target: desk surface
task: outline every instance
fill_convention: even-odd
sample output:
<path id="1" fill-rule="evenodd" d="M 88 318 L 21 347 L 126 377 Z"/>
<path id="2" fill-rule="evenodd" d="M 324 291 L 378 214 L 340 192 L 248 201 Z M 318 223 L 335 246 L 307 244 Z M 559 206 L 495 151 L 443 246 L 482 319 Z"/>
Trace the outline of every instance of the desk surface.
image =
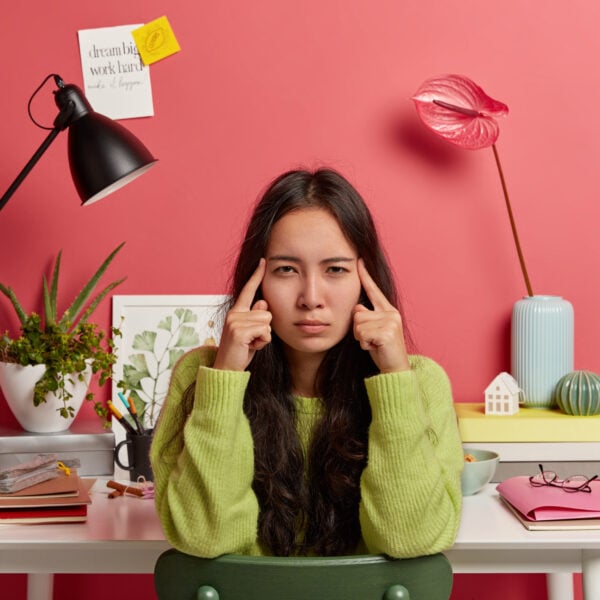
<path id="1" fill-rule="evenodd" d="M 569 548 L 584 549 L 600 549 L 600 534 L 598 530 L 546 531 L 529 531 L 518 521 L 504 504 L 496 491 L 496 484 L 488 484 L 481 493 L 463 498 L 463 511 L 461 523 L 454 549 L 501 549 L 548 548 L 565 549 Z"/>
<path id="2" fill-rule="evenodd" d="M 461 523 L 455 545 L 445 553 L 452 565 L 454 573 L 548 573 L 555 577 L 565 577 L 569 583 L 572 573 L 583 572 L 584 600 L 600 599 L 600 536 L 598 530 L 546 531 L 528 531 L 512 514 L 496 493 L 496 484 L 489 484 L 482 492 L 464 498 Z M 552 591 L 549 583 L 549 598 L 572 598 L 572 589 L 567 596 L 564 587 Z"/>
<path id="3" fill-rule="evenodd" d="M 97 480 L 92 490 L 92 499 L 87 523 L 35 525 L 0 525 L 0 572 L 25 573 L 37 572 L 42 573 L 92 572 L 101 573 L 152 573 L 156 557 L 168 547 L 155 512 L 153 501 L 140 499 L 131 496 L 108 499 L 108 491 L 103 480 Z M 501 502 L 493 485 L 488 485 L 481 493 L 464 498 L 462 522 L 455 545 L 447 554 L 457 572 L 518 572 L 581 571 L 581 551 L 588 550 L 600 551 L 600 536 L 597 530 L 559 531 L 527 531 Z"/>
<path id="4" fill-rule="evenodd" d="M 47 600 L 52 598 L 51 573 L 152 573 L 157 557 L 170 546 L 164 538 L 152 501 L 128 496 L 109 500 L 105 480 L 97 480 L 92 490 L 92 501 L 86 523 L 34 525 L 16 525 L 0 524 L 0 573 L 28 573 L 28 598 Z M 550 573 L 549 600 L 572 600 L 571 573 L 581 571 L 583 576 L 584 600 L 597 600 L 600 596 L 600 536 L 597 531 L 527 531 L 502 503 L 495 490 L 495 485 L 491 484 L 478 494 L 464 498 L 462 521 L 455 545 L 446 553 L 455 573 Z"/>
<path id="5" fill-rule="evenodd" d="M 128 496 L 109 499 L 107 494 L 112 491 L 105 486 L 106 481 L 98 478 L 91 491 L 92 503 L 88 508 L 88 520 L 84 523 L 50 524 L 38 525 L 0 524 L 0 572 L 25 573 L 151 573 L 156 559 L 160 553 L 170 547 L 164 537 L 152 500 Z"/>

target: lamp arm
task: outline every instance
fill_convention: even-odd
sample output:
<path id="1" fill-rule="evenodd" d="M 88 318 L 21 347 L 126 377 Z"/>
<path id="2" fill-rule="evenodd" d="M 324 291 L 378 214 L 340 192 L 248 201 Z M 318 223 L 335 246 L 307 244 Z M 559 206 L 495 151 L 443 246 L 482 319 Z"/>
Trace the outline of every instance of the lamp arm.
<path id="1" fill-rule="evenodd" d="M 68 102 L 66 106 L 61 110 L 55 119 L 53 128 L 37 150 L 8 189 L 0 199 L 0 211 L 2 209 L 32 169 L 57 136 L 62 131 L 68 127 L 71 118 L 73 114 L 73 102 Z"/>
<path id="2" fill-rule="evenodd" d="M 53 128 L 38 149 L 25 166 L 5 193 L 0 200 L 0 210 L 1 210 L 23 181 L 50 145 L 61 131 L 61 129 Z"/>

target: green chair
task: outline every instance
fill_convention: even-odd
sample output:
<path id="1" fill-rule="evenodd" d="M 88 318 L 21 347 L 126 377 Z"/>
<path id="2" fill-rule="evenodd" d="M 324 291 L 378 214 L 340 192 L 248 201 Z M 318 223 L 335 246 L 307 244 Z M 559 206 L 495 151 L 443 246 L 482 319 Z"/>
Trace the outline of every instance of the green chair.
<path id="1" fill-rule="evenodd" d="M 159 600 L 448 600 L 452 586 L 452 572 L 450 564 L 444 555 L 438 554 L 410 559 L 395 560 L 381 555 L 312 558 L 308 557 L 292 558 L 226 555 L 213 559 L 203 559 L 171 549 L 165 552 L 158 558 L 154 572 L 155 589 Z"/>

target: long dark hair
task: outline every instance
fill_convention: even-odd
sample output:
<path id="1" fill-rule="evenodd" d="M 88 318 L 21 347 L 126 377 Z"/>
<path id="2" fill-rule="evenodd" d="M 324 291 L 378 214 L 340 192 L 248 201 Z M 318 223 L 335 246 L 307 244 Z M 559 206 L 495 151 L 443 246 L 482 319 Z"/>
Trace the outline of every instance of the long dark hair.
<path id="1" fill-rule="evenodd" d="M 291 380 L 281 342 L 274 331 L 272 343 L 257 353 L 248 367 L 251 374 L 244 401 L 244 410 L 249 420 L 254 442 L 255 474 L 253 486 L 260 508 L 258 530 L 260 542 L 274 555 L 286 556 L 295 554 L 340 555 L 353 553 L 361 537 L 359 520 L 360 478 L 367 461 L 367 442 L 371 411 L 363 380 L 379 371 L 368 353 L 362 350 L 350 330 L 342 341 L 327 352 L 317 374 L 316 389 L 323 403 L 323 416 L 313 435 L 308 455 L 304 458 L 296 427 L 296 412 Z M 235 301 L 266 251 L 273 225 L 288 212 L 307 208 L 325 209 L 334 217 L 378 286 L 393 305 L 399 308 L 394 280 L 378 238 L 372 217 L 362 198 L 349 182 L 336 172 L 328 169 L 313 171 L 298 170 L 284 173 L 267 188 L 252 214 L 231 280 L 231 304 Z M 364 293 L 360 301 L 372 309 Z"/>

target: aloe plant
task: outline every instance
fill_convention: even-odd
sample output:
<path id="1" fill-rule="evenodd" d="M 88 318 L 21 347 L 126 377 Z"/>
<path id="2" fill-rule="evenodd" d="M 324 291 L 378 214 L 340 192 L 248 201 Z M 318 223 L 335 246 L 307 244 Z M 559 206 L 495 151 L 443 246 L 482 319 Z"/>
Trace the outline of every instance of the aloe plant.
<path id="1" fill-rule="evenodd" d="M 88 320 L 103 299 L 115 288 L 123 282 L 124 278 L 112 282 L 91 298 L 100 279 L 124 244 L 123 242 L 108 256 L 59 318 L 57 308 L 58 289 L 62 252 L 59 252 L 53 268 L 50 282 L 42 275 L 43 309 L 42 316 L 34 312 L 27 313 L 12 288 L 0 283 L 0 290 L 10 301 L 20 322 L 20 336 L 12 340 L 7 331 L 0 337 L 0 360 L 25 365 L 46 364 L 46 372 L 35 386 L 33 402 L 36 406 L 45 401 L 47 392 L 54 392 L 63 404 L 59 411 L 63 417 L 73 416 L 74 410 L 69 404 L 70 394 L 64 384 L 73 376 L 83 379 L 83 372 L 90 363 L 93 371 L 98 377 L 98 382 L 101 387 L 111 375 L 113 365 L 116 360 L 113 338 Z M 99 402 L 93 406 L 100 416 L 106 417 L 106 409 Z M 110 329 L 114 337 L 120 335 L 120 331 L 114 327 Z M 89 391 L 85 399 L 93 400 L 94 394 Z"/>

